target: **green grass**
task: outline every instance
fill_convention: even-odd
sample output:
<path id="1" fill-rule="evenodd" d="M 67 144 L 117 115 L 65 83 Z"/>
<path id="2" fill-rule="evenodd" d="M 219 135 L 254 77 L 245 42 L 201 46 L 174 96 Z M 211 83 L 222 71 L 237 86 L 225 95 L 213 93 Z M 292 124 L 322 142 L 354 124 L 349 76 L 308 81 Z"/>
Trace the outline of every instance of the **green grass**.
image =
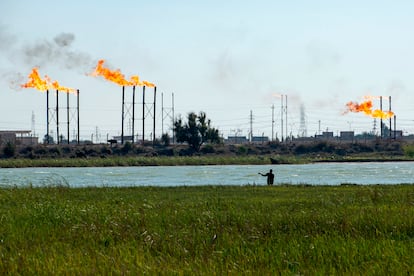
<path id="1" fill-rule="evenodd" d="M 194 165 L 263 165 L 271 163 L 270 159 L 271 157 L 283 164 L 300 164 L 316 162 L 341 162 L 396 161 L 413 161 L 413 158 L 405 156 L 364 155 L 350 156 L 345 157 L 328 155 L 328 157 L 315 156 L 313 157 L 305 156 L 283 155 L 256 155 L 234 156 L 227 155 L 183 156 L 164 156 L 148 157 L 144 156 L 132 157 L 126 157 L 114 156 L 103 158 L 98 157 L 82 158 L 46 158 L 36 159 L 20 158 L 0 159 L 0 168 L 44 167 L 98 167 L 121 166 L 171 166 Z"/>
<path id="2" fill-rule="evenodd" d="M 86 188 L 82 189 L 56 188 L 26 188 L 0 189 L 0 275 L 72 274 L 80 275 L 103 274 L 233 274 L 330 275 L 334 274 L 369 275 L 408 275 L 414 271 L 414 187 L 409 185 L 381 186 L 288 186 L 271 187 L 255 186 L 224 187 L 218 186 L 162 188 L 149 187 L 129 188 Z"/>
<path id="3" fill-rule="evenodd" d="M 97 157 L 93 158 L 58 158 L 54 159 L 50 158 L 40 159 L 27 159 L 23 158 L 9 159 L 0 159 L 0 168 L 36 167 L 98 167 L 121 166 L 167 166 L 190 165 L 224 165 L 237 164 L 241 165 L 246 164 L 270 164 L 270 158 L 266 156 L 184 156 L 175 156 L 169 157 L 165 156 L 161 157 L 115 157 L 101 158 Z"/>

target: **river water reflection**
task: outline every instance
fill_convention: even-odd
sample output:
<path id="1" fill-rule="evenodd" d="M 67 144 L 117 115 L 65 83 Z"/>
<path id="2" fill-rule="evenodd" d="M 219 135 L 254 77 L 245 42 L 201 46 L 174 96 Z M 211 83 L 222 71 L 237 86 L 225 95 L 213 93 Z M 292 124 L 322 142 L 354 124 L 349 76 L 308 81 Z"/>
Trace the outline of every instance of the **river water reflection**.
<path id="1" fill-rule="evenodd" d="M 374 184 L 391 184 L 414 183 L 414 162 L 374 162 L 370 163 L 324 163 L 297 165 L 237 165 L 215 166 L 168 166 L 146 167 L 98 167 L 76 168 L 0 168 L 0 186 L 4 187 L 23 186 L 44 186 L 67 185 L 71 187 L 86 187 L 90 186 L 97 187 L 109 186 L 114 187 L 139 186 L 186 186 L 209 185 L 265 185 L 266 179 L 258 174 L 258 172 L 266 172 L 272 169 L 276 173 L 275 184 L 301 184 L 324 185 L 357 184 L 365 185 Z"/>

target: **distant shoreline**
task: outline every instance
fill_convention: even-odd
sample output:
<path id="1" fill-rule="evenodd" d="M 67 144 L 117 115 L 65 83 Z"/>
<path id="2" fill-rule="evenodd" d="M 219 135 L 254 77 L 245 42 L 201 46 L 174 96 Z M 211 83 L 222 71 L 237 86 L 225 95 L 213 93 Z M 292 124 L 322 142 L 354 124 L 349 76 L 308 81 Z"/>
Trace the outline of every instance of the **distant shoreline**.
<path id="1" fill-rule="evenodd" d="M 270 156 L 258 155 L 234 156 L 210 155 L 208 156 L 173 156 L 147 157 L 143 156 L 127 157 L 112 157 L 102 158 L 98 157 L 80 158 L 45 158 L 36 159 L 20 158 L 0 159 L 0 168 L 14 168 L 37 167 L 106 167 L 139 166 L 187 166 L 220 165 L 268 165 L 291 164 L 331 163 L 354 162 L 412 162 L 414 159 L 410 158 L 405 158 L 361 157 L 337 158 L 313 158 L 297 156 Z"/>

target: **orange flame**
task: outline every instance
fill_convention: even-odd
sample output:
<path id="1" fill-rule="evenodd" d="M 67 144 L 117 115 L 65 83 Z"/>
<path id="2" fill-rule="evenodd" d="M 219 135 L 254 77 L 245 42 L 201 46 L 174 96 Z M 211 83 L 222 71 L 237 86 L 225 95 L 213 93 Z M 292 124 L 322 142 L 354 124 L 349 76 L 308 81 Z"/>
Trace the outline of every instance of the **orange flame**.
<path id="1" fill-rule="evenodd" d="M 155 87 L 155 84 L 147 81 L 142 81 L 143 85 L 144 86 L 151 87 Z"/>
<path id="2" fill-rule="evenodd" d="M 385 112 L 379 109 L 372 110 L 373 106 L 373 105 L 371 100 L 367 100 L 361 103 L 353 102 L 348 102 L 346 105 L 348 109 L 347 112 L 353 112 L 355 113 L 362 112 L 366 115 L 370 116 L 373 118 L 388 119 L 390 118 L 395 114 L 391 111 L 385 111 Z"/>
<path id="3" fill-rule="evenodd" d="M 60 85 L 58 81 L 53 81 L 51 85 L 53 89 L 55 89 L 59 91 L 63 91 L 64 92 L 69 93 L 73 92 L 72 93 L 76 92 L 76 89 L 65 87 Z"/>
<path id="4" fill-rule="evenodd" d="M 126 80 L 124 76 L 119 69 L 115 70 L 111 70 L 107 68 L 103 67 L 104 60 L 99 60 L 97 65 L 92 75 L 93 76 L 98 77 L 96 76 L 101 76 L 105 78 L 105 79 L 113 82 L 119 85 L 123 86 L 127 86 L 131 85 L 129 81 Z"/>
<path id="5" fill-rule="evenodd" d="M 90 74 L 95 77 L 100 76 L 104 77 L 107 80 L 115 83 L 121 86 L 142 86 L 155 87 L 155 84 L 152 83 L 147 81 L 141 81 L 138 75 L 132 75 L 128 81 L 122 73 L 121 73 L 120 69 L 114 70 L 110 70 L 110 69 L 103 66 L 105 60 L 99 60 L 97 65 L 95 68 L 94 72 Z"/>
<path id="6" fill-rule="evenodd" d="M 34 88 L 40 91 L 42 91 L 44 92 L 49 89 L 49 87 L 48 78 L 44 79 L 41 78 L 38 72 L 38 70 L 37 68 L 33 68 L 31 73 L 28 75 L 29 81 L 26 83 L 21 85 L 22 88 Z"/>
<path id="7" fill-rule="evenodd" d="M 50 89 L 54 89 L 68 93 L 77 91 L 75 89 L 62 86 L 56 81 L 52 82 L 46 74 L 43 80 L 38 73 L 38 69 L 36 67 L 31 70 L 33 71 L 28 75 L 29 81 L 26 83 L 21 85 L 22 88 L 34 88 L 40 91 L 45 92 L 45 91 Z"/>
<path id="8" fill-rule="evenodd" d="M 139 76 L 133 76 L 130 78 L 131 80 L 132 85 L 137 86 L 143 86 L 143 82 L 141 80 L 140 82 Z"/>

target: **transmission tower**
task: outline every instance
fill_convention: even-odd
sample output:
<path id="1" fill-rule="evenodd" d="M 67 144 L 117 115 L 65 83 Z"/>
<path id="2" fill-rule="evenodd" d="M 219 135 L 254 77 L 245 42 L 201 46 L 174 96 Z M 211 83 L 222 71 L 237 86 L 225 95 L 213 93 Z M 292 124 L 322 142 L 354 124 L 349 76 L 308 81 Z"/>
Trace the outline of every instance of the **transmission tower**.
<path id="1" fill-rule="evenodd" d="M 32 111 L 31 122 L 31 128 L 32 136 L 36 136 L 35 131 L 35 115 L 34 111 Z"/>
<path id="2" fill-rule="evenodd" d="M 165 107 L 164 104 L 164 100 L 163 93 L 161 94 L 162 100 L 162 134 L 164 134 L 164 120 L 167 119 L 171 120 L 172 124 L 171 129 L 173 129 L 174 125 L 174 93 L 172 93 L 172 106 L 170 107 Z M 172 143 L 174 143 L 174 129 L 172 132 Z"/>
<path id="3" fill-rule="evenodd" d="M 373 127 L 372 134 L 376 136 L 377 134 L 377 122 L 376 118 L 374 118 L 373 123 Z"/>

